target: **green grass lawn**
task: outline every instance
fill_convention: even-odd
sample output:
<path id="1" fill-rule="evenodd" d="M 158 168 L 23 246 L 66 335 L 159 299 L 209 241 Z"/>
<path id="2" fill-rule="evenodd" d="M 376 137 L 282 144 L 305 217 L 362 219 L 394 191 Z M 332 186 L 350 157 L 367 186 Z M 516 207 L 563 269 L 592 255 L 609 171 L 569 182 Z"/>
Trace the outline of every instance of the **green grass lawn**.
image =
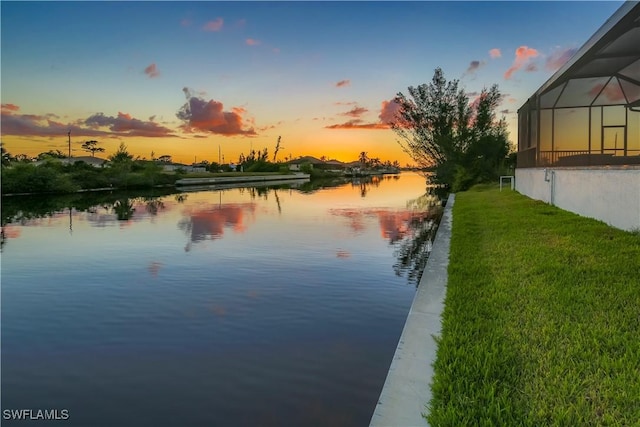
<path id="1" fill-rule="evenodd" d="M 457 194 L 454 207 L 448 285 L 434 376 L 433 393 L 428 420 L 432 426 L 640 426 L 640 236 L 636 233 L 625 232 L 508 191 L 499 192 L 496 187 L 483 186 Z"/>

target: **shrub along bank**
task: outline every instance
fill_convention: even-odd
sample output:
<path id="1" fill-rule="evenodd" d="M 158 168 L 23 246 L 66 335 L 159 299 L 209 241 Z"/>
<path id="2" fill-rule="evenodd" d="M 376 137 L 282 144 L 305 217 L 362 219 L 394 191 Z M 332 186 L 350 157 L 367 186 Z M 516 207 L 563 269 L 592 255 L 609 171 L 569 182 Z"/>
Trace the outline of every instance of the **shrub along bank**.
<path id="1" fill-rule="evenodd" d="M 438 350 L 428 420 L 432 426 L 471 425 L 565 426 L 636 425 L 640 419 L 640 341 L 637 334 L 640 329 L 640 237 L 525 197 L 513 192 L 484 186 L 457 194 L 454 207 L 448 285 Z"/>

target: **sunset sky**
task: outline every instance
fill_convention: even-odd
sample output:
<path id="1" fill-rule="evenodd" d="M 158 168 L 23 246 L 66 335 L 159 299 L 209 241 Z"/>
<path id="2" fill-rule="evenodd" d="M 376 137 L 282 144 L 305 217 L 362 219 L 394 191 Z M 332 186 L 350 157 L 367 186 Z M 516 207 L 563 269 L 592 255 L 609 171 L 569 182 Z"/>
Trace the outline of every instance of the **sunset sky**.
<path id="1" fill-rule="evenodd" d="M 171 155 L 174 161 L 191 163 L 195 160 L 218 161 L 219 151 L 227 162 L 237 160 L 240 153 L 267 147 L 272 157 L 278 136 L 282 137 L 279 159 L 309 155 L 353 161 L 362 150 L 379 159 L 411 163 L 384 120 L 394 114 L 390 102 L 397 93 L 430 80 L 436 67 L 441 67 L 448 79 L 459 79 L 471 97 L 496 82 L 505 96 L 499 110 L 509 123 L 510 140 L 517 141 L 516 112 L 526 99 L 622 5 L 621 1 L 593 2 L 365 2 L 1 2 L 1 56 L 2 144 L 12 154 L 33 154 L 56 149 L 67 152 L 67 132 L 71 131 L 73 156 L 88 155 L 79 148 L 83 141 L 97 139 L 108 157 L 123 141 L 134 155 L 145 157 Z"/>

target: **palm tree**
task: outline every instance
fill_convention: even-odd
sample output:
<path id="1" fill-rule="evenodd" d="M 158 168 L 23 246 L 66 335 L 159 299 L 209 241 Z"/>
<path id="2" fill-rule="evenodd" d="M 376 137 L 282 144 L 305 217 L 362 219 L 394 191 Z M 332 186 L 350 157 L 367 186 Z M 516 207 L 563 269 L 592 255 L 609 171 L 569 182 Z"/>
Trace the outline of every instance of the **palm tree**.
<path id="1" fill-rule="evenodd" d="M 359 160 L 363 167 L 367 165 L 369 159 L 366 152 L 362 151 L 359 156 Z"/>

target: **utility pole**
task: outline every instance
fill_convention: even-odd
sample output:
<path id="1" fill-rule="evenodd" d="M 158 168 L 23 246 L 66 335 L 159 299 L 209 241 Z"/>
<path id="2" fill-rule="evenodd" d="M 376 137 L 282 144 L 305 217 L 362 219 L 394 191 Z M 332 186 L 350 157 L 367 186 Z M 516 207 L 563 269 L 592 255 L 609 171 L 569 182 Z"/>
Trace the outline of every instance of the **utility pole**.
<path id="1" fill-rule="evenodd" d="M 219 144 L 219 159 L 218 163 L 220 166 L 221 162 L 221 149 Z"/>
<path id="2" fill-rule="evenodd" d="M 70 137 L 71 131 L 69 131 L 68 134 L 68 155 L 69 161 L 71 158 L 71 144 Z"/>

